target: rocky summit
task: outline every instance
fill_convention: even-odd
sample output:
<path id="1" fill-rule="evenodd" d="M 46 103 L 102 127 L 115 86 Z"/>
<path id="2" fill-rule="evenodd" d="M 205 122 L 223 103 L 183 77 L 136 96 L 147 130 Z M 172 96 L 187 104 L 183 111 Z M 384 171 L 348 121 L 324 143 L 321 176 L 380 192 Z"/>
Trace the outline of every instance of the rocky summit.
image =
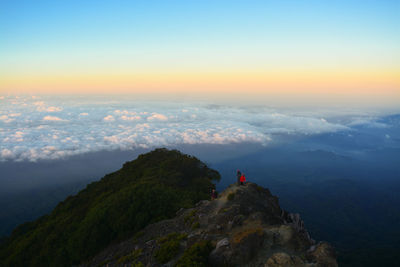
<path id="1" fill-rule="evenodd" d="M 327 243 L 313 240 L 305 228 L 303 222 L 298 214 L 289 213 L 279 207 L 278 197 L 272 195 L 269 190 L 253 183 L 248 183 L 241 186 L 235 184 L 230 186 L 225 190 L 214 200 L 201 200 L 194 208 L 178 210 L 175 218 L 151 224 L 128 240 L 111 245 L 89 261 L 85 262 L 82 266 L 267 266 L 271 267 L 284 266 L 337 266 L 334 249 Z"/>

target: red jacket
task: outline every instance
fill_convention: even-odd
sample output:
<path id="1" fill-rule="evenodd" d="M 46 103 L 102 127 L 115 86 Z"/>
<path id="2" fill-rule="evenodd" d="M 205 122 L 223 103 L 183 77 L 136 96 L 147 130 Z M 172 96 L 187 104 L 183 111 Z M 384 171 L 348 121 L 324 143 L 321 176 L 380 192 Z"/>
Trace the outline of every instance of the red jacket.
<path id="1" fill-rule="evenodd" d="M 244 177 L 244 173 L 240 178 L 240 182 L 245 182 L 246 180 L 245 175 Z"/>

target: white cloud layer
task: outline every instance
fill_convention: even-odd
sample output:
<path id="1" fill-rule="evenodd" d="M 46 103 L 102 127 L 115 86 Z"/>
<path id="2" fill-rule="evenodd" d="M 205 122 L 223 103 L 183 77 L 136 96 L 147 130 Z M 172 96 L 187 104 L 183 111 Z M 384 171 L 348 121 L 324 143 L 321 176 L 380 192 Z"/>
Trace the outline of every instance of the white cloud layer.
<path id="1" fill-rule="evenodd" d="M 168 119 L 168 117 L 162 114 L 157 113 L 153 113 L 151 116 L 147 117 L 147 120 L 150 121 L 167 121 Z"/>
<path id="2" fill-rule="evenodd" d="M 84 153 L 106 150 L 160 147 L 184 144 L 225 144 L 251 142 L 266 145 L 274 141 L 282 135 L 308 135 L 347 130 L 352 122 L 340 123 L 316 113 L 310 114 L 286 112 L 264 107 L 243 107 L 223 105 L 213 105 L 202 103 L 185 103 L 171 102 L 167 103 L 126 100 L 86 100 L 69 98 L 31 97 L 20 97 L 2 96 L 0 111 L 0 160 L 33 161 L 48 159 L 56 159 Z M 353 123 L 359 124 L 361 119 L 357 118 Z M 57 116 L 50 115 L 57 111 Z"/>
<path id="3" fill-rule="evenodd" d="M 115 121 L 114 117 L 111 115 L 109 115 L 103 118 L 103 120 L 107 122 Z"/>
<path id="4" fill-rule="evenodd" d="M 58 112 L 62 111 L 62 108 L 54 106 L 46 106 L 45 102 L 41 101 L 38 101 L 33 103 L 36 107 L 36 110 L 40 112 Z"/>
<path id="5" fill-rule="evenodd" d="M 43 121 L 64 121 L 64 120 L 58 117 L 54 116 L 52 116 L 48 115 L 48 116 L 43 117 Z"/>

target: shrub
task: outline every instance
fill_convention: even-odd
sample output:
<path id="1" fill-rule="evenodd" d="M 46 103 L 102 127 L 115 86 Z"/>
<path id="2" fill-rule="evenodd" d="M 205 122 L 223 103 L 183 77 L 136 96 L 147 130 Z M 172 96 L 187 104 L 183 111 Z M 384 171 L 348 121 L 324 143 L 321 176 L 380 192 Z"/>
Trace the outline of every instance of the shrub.
<path id="1" fill-rule="evenodd" d="M 130 254 L 120 257 L 117 262 L 120 264 L 128 262 L 132 262 L 136 260 L 141 254 L 142 253 L 142 249 L 139 249 L 132 251 Z"/>
<path id="2" fill-rule="evenodd" d="M 193 231 L 194 229 L 198 229 L 200 227 L 200 223 L 199 222 L 195 222 L 192 226 Z"/>
<path id="3" fill-rule="evenodd" d="M 210 241 L 206 240 L 208 241 L 203 240 L 203 241 L 198 242 L 193 245 L 189 248 L 185 250 L 184 254 L 182 256 L 178 261 L 175 266 L 178 267 L 194 266 L 199 267 L 203 267 L 209 266 L 208 262 L 208 258 L 210 253 L 214 248 Z"/>
<path id="4" fill-rule="evenodd" d="M 136 240 L 144 235 L 144 231 L 140 231 L 136 233 L 136 234 L 132 237 Z"/>
<path id="5" fill-rule="evenodd" d="M 188 225 L 192 225 L 194 222 L 196 218 L 195 216 L 197 212 L 197 210 L 193 209 L 193 210 L 189 212 L 189 214 L 184 217 L 184 222 L 190 224 Z"/>
<path id="6" fill-rule="evenodd" d="M 164 264 L 168 262 L 174 258 L 179 252 L 180 245 L 180 241 L 185 238 L 186 238 L 186 234 L 184 234 L 172 233 L 164 237 L 162 237 L 157 241 L 160 245 L 160 247 L 156 250 L 155 255 L 156 260 L 160 263 Z"/>
<path id="7" fill-rule="evenodd" d="M 235 195 L 235 193 L 229 193 L 227 197 L 228 200 L 231 201 L 234 199 Z"/>

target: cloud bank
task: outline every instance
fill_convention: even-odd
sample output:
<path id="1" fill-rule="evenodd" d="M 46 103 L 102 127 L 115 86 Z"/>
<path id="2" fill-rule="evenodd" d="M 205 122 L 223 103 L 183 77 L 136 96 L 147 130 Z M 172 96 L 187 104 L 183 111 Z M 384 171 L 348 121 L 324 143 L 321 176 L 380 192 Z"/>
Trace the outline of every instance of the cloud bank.
<path id="1" fill-rule="evenodd" d="M 0 101 L 0 160 L 29 161 L 56 159 L 84 153 L 106 150 L 145 148 L 165 146 L 176 146 L 182 144 L 227 144 L 248 142 L 257 143 L 265 146 L 284 135 L 310 135 L 347 130 L 352 122 L 340 123 L 319 114 L 297 114 L 293 112 L 286 112 L 264 107 L 243 107 L 224 105 L 211 105 L 206 103 L 150 102 L 130 100 L 112 100 L 100 99 L 85 100 L 81 98 L 21 97 L 1 96 Z M 358 119 L 353 122 L 358 125 L 362 121 Z"/>

